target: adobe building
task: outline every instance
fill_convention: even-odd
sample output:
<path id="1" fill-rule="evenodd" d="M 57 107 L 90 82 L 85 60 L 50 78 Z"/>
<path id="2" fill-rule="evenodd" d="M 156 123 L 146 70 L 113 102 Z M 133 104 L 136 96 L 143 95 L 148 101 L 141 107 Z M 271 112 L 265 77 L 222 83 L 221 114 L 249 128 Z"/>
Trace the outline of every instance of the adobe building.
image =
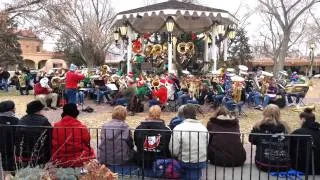
<path id="1" fill-rule="evenodd" d="M 41 69 L 45 67 L 48 60 L 50 59 L 50 64 L 52 64 L 53 68 L 58 68 L 65 67 L 66 65 L 65 61 L 58 58 L 63 58 L 63 54 L 61 54 L 53 52 L 44 51 L 43 48 L 43 41 L 36 36 L 32 31 L 31 29 L 22 29 L 24 30 L 19 30 L 17 33 L 20 45 L 21 45 L 22 55 L 24 61 L 24 65 L 30 68 L 31 69 Z"/>

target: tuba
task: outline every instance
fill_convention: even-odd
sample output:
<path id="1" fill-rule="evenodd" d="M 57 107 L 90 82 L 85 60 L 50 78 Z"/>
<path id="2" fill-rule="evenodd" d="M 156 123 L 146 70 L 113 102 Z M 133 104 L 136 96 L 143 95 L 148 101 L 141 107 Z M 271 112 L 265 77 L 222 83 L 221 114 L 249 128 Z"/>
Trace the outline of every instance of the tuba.
<path id="1" fill-rule="evenodd" d="M 178 44 L 177 49 L 177 50 L 179 54 L 183 55 L 187 53 L 187 44 L 184 42 L 182 42 Z"/>
<path id="2" fill-rule="evenodd" d="M 193 55 L 195 52 L 195 46 L 193 42 L 189 42 L 187 43 L 186 44 L 186 53 Z"/>
<path id="3" fill-rule="evenodd" d="M 152 54 L 153 46 L 151 45 L 147 45 L 144 50 L 144 55 L 147 56 L 151 56 Z"/>
<path id="4" fill-rule="evenodd" d="M 156 56 L 160 56 L 162 52 L 162 48 L 161 44 L 157 44 L 155 45 L 154 45 L 152 50 L 152 54 Z"/>
<path id="5" fill-rule="evenodd" d="M 160 86 L 160 80 L 158 79 L 154 79 L 156 80 L 153 80 L 151 84 L 153 88 L 158 89 Z"/>

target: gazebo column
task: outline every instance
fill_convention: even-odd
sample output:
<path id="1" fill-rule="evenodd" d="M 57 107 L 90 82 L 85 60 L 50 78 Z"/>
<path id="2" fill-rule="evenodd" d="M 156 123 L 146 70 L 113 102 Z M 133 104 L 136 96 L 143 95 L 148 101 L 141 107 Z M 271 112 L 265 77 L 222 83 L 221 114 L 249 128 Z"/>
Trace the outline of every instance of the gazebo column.
<path id="1" fill-rule="evenodd" d="M 212 71 L 217 71 L 217 57 L 216 53 L 217 49 L 216 42 L 216 37 L 217 33 L 216 28 L 216 24 L 214 27 L 213 25 L 212 32 L 212 39 L 211 52 L 212 50 L 211 55 L 212 57 L 211 58 L 214 64 L 213 63 L 213 67 Z"/>
<path id="2" fill-rule="evenodd" d="M 168 71 L 169 73 L 173 73 L 173 49 L 172 40 L 172 36 L 170 32 L 169 35 L 170 37 L 168 39 Z"/>
<path id="3" fill-rule="evenodd" d="M 224 44 L 224 49 L 223 60 L 226 61 L 227 61 L 228 49 L 228 37 L 225 38 L 223 44 L 224 42 L 223 46 Z"/>
<path id="4" fill-rule="evenodd" d="M 128 75 L 131 71 L 132 73 L 132 66 L 131 62 L 132 54 L 132 31 L 130 26 L 128 26 L 127 29 L 128 44 L 127 49 L 127 73 Z"/>
<path id="5" fill-rule="evenodd" d="M 172 57 L 173 61 L 174 62 L 176 62 L 176 50 L 177 40 L 174 36 L 172 39 L 173 47 L 173 51 L 172 55 L 173 53 L 173 59 Z M 175 63 L 174 63 L 172 63 L 172 67 L 173 71 L 175 71 L 176 73 L 177 68 Z"/>
<path id="6" fill-rule="evenodd" d="M 208 61 L 209 57 L 208 59 L 209 54 L 207 53 L 209 53 L 208 48 L 208 36 L 207 38 L 205 34 L 204 49 L 204 57 L 205 67 L 205 71 L 209 70 L 208 69 L 208 65 L 209 59 Z"/>

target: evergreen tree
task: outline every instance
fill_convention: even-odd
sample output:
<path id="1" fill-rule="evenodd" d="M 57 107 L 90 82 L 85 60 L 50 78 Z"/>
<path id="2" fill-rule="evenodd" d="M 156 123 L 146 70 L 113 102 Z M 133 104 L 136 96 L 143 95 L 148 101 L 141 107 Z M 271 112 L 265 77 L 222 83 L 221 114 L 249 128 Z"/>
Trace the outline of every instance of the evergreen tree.
<path id="1" fill-rule="evenodd" d="M 5 15 L 0 13 L 0 65 L 2 66 L 15 65 L 21 65 L 22 63 L 23 57 L 21 56 L 22 52 L 18 38 L 16 32 L 15 34 L 15 30 L 17 26 L 13 21 L 12 19 Z"/>
<path id="2" fill-rule="evenodd" d="M 242 28 L 241 28 L 236 31 L 236 35 L 234 39 L 232 40 L 230 45 L 228 49 L 228 53 L 229 55 L 228 60 L 230 60 L 229 63 L 233 65 L 247 65 L 248 61 L 253 58 L 251 49 L 248 40 L 249 42 L 249 38 L 247 36 L 246 31 Z"/>

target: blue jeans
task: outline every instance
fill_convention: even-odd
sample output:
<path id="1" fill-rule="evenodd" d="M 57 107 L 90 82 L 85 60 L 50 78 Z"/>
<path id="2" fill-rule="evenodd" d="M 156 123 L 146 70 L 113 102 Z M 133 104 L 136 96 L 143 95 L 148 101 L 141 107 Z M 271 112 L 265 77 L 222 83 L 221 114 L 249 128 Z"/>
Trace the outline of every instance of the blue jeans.
<path id="1" fill-rule="evenodd" d="M 202 175 L 202 169 L 206 167 L 206 162 L 192 163 L 188 163 L 180 162 L 181 165 L 183 169 L 183 172 L 181 174 L 182 178 L 180 179 L 186 180 L 190 179 L 191 180 L 197 180 L 201 179 Z"/>
<path id="2" fill-rule="evenodd" d="M 264 98 L 262 106 L 265 107 L 269 104 L 271 98 L 269 96 L 265 95 Z"/>
<path id="3" fill-rule="evenodd" d="M 254 96 L 254 102 L 256 106 L 261 105 L 262 104 L 261 99 L 261 94 L 259 93 L 255 93 Z"/>
<path id="4" fill-rule="evenodd" d="M 248 98 L 247 99 L 250 105 L 251 102 L 253 105 L 253 102 L 255 106 L 260 105 L 256 103 L 260 103 L 259 102 L 260 93 L 258 92 L 253 91 L 248 93 Z M 259 96 L 257 98 L 259 99 L 257 100 L 256 101 L 256 96 Z"/>
<path id="5" fill-rule="evenodd" d="M 216 94 L 218 95 L 213 95 L 212 97 L 213 103 L 217 104 L 218 105 L 222 104 L 222 99 L 223 101 L 224 95 L 222 94 Z"/>
<path id="6" fill-rule="evenodd" d="M 151 107 L 155 105 L 160 105 L 160 102 L 159 101 L 155 99 L 151 99 L 150 101 L 149 99 L 149 107 Z"/>
<path id="7" fill-rule="evenodd" d="M 183 94 L 179 96 L 178 99 L 178 103 L 180 106 L 183 105 L 187 104 L 189 99 L 190 100 L 191 100 L 190 96 L 187 94 Z"/>
<path id="8" fill-rule="evenodd" d="M 118 105 L 127 106 L 128 104 L 128 100 L 125 98 L 120 98 L 115 101 L 116 105 Z"/>
<path id="9" fill-rule="evenodd" d="M 83 92 L 81 91 L 77 92 L 77 94 L 76 99 L 78 100 L 76 100 L 77 104 L 84 104 L 84 98 L 85 96 Z"/>
<path id="10" fill-rule="evenodd" d="M 300 95 L 298 94 L 289 94 L 287 95 L 288 103 L 291 104 L 293 103 L 292 97 L 295 97 L 296 99 L 296 104 L 299 104 L 300 100 Z"/>
<path id="11" fill-rule="evenodd" d="M 66 91 L 68 103 L 71 103 L 76 104 L 77 100 L 77 90 L 75 89 L 66 89 Z"/>
<path id="12" fill-rule="evenodd" d="M 187 100 L 187 103 L 190 104 L 199 104 L 199 101 L 197 100 Z"/>
<path id="13" fill-rule="evenodd" d="M 8 92 L 8 79 L 2 79 L 1 86 L 3 87 L 4 91 Z"/>

